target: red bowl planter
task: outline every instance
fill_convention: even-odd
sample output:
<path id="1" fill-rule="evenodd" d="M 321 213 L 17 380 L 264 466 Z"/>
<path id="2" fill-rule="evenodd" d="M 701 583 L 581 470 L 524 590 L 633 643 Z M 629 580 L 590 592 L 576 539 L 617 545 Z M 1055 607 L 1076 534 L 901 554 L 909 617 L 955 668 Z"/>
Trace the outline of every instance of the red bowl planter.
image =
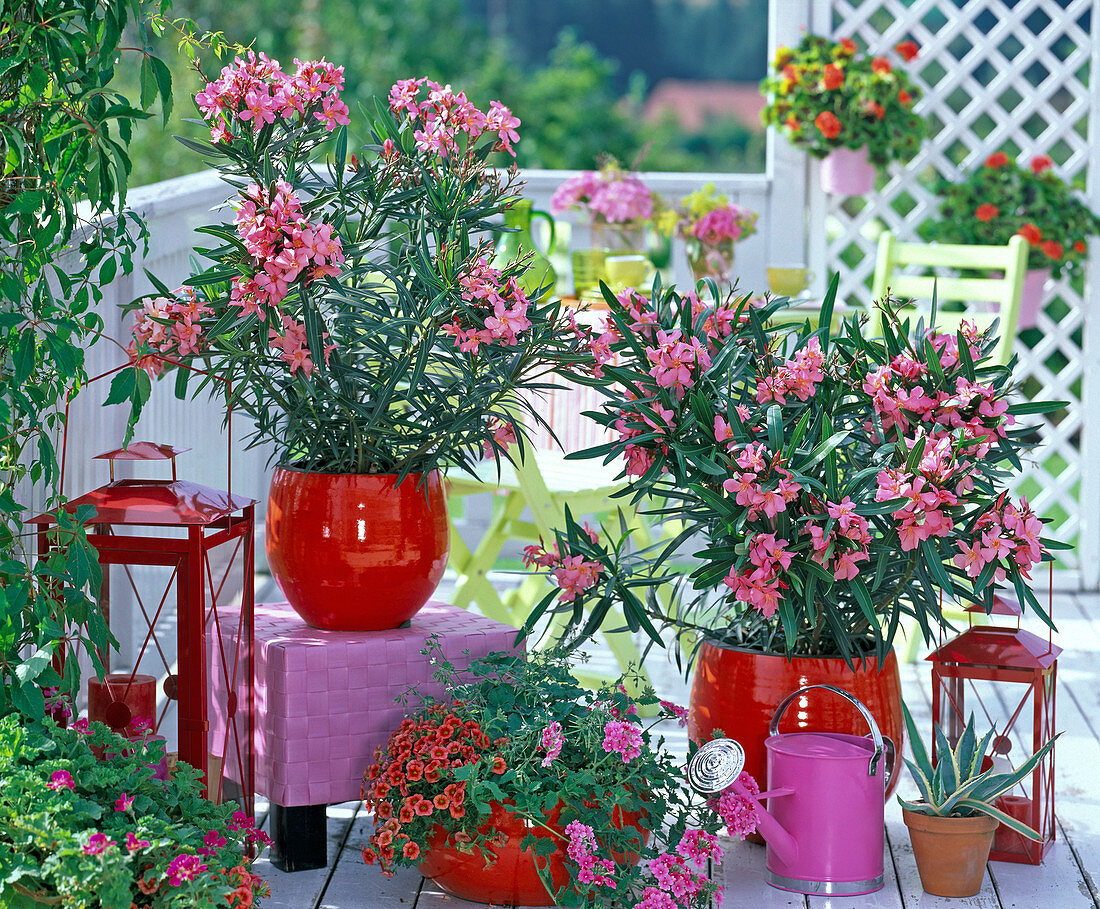
<path id="1" fill-rule="evenodd" d="M 395 628 L 413 617 L 433 593 L 445 570 L 449 546 L 449 528 L 441 474 L 410 475 L 396 488 L 394 475 L 347 475 L 316 473 L 278 467 L 272 477 L 266 520 L 266 550 L 271 572 L 290 604 L 310 626 L 334 631 L 362 631 Z"/>
<path id="2" fill-rule="evenodd" d="M 560 822 L 561 803 L 546 817 L 546 823 L 554 832 L 527 822 L 499 803 L 491 804 L 490 820 L 480 829 L 484 832 L 492 832 L 496 837 L 487 848 L 492 854 L 487 858 L 478 848 L 470 852 L 461 852 L 442 827 L 437 826 L 423 854 L 418 870 L 452 896 L 474 902 L 524 906 L 552 906 L 556 903 L 537 872 L 533 852 L 520 849 L 520 843 L 530 832 L 540 839 L 554 838 L 559 848 L 547 857 L 546 871 L 555 890 L 569 882 L 570 872 L 566 865 L 566 838 Z M 617 807 L 613 816 L 617 827 L 631 826 L 639 831 L 640 845 L 648 841 L 649 831 L 643 825 L 643 815 L 639 812 L 623 812 Z M 612 854 L 616 863 L 628 862 L 635 865 L 639 859 L 637 852 L 628 855 Z"/>
<path id="3" fill-rule="evenodd" d="M 871 656 L 862 667 L 857 661 L 854 673 L 841 658 L 784 656 L 703 642 L 697 660 L 690 699 L 689 734 L 692 740 L 701 743 L 712 739 L 716 728 L 740 742 L 746 754 L 745 770 L 765 788 L 767 760 L 764 744 L 777 705 L 790 693 L 806 685 L 827 684 L 844 689 L 863 702 L 875 718 L 883 735 L 890 738 L 897 750 L 896 762 L 886 797 L 892 795 L 900 779 L 902 741 L 904 722 L 901 707 L 901 688 L 896 656 L 890 651 L 880 672 L 877 661 Z M 868 733 L 867 725 L 853 706 L 840 697 L 817 690 L 789 710 L 780 727 L 782 731 L 824 731 L 863 735 Z"/>

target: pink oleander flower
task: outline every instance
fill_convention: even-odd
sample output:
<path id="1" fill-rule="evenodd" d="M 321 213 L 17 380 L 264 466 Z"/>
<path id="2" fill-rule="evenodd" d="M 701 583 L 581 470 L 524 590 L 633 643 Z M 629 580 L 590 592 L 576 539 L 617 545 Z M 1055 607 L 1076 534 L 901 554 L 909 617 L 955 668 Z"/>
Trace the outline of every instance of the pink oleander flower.
<path id="1" fill-rule="evenodd" d="M 518 442 L 514 426 L 511 422 L 491 417 L 487 428 L 491 430 L 492 441 L 486 440 L 482 442 L 483 453 L 486 458 L 492 457 L 496 448 L 507 450 L 508 446 Z"/>
<path id="2" fill-rule="evenodd" d="M 167 880 L 171 886 L 179 887 L 186 881 L 194 880 L 201 873 L 209 870 L 208 866 L 202 862 L 198 855 L 181 854 L 173 858 L 168 867 L 166 874 Z"/>
<path id="3" fill-rule="evenodd" d="M 621 720 L 613 720 L 604 725 L 605 736 L 603 744 L 603 750 L 608 753 L 619 753 L 624 763 L 628 763 L 640 754 L 644 743 L 640 728 L 635 724 Z"/>
<path id="4" fill-rule="evenodd" d="M 88 842 L 83 846 L 83 852 L 87 855 L 96 855 L 101 854 L 111 847 L 116 846 L 116 841 L 110 839 L 106 834 L 97 832 L 92 834 L 89 838 Z"/>
<path id="5" fill-rule="evenodd" d="M 578 594 L 595 585 L 604 568 L 600 563 L 586 560 L 580 555 L 564 556 L 559 566 L 552 571 L 552 575 L 557 585 L 560 589 L 559 599 L 564 602 L 573 601 Z"/>
<path id="6" fill-rule="evenodd" d="M 69 771 L 65 770 L 57 770 L 52 773 L 50 781 L 46 784 L 48 788 L 55 790 L 67 789 L 71 790 L 75 790 L 75 783 Z"/>
<path id="7" fill-rule="evenodd" d="M 549 767 L 560 755 L 564 742 L 563 730 L 560 722 L 554 721 L 543 730 L 541 736 L 541 748 L 547 752 L 541 763 L 541 767 Z"/>

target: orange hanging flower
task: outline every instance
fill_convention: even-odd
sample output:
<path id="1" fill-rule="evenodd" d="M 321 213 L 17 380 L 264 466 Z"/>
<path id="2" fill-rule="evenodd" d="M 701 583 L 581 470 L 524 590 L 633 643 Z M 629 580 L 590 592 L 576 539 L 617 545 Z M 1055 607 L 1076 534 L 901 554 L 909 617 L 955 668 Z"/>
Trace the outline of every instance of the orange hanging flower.
<path id="1" fill-rule="evenodd" d="M 1048 155 L 1040 155 L 1032 158 L 1030 165 L 1032 172 L 1036 174 L 1040 174 L 1053 167 L 1053 161 Z"/>
<path id="2" fill-rule="evenodd" d="M 917 57 L 919 53 L 919 47 L 913 40 L 907 40 L 898 43 L 894 48 L 897 53 L 907 62 L 911 61 Z"/>
<path id="3" fill-rule="evenodd" d="M 834 90 L 840 88 L 844 82 L 844 73 L 842 68 L 836 64 L 825 64 L 823 78 L 825 90 Z"/>
<path id="4" fill-rule="evenodd" d="M 1087 246 L 1084 241 L 1078 240 L 1073 245 L 1073 250 L 1079 254 L 1083 254 L 1087 252 Z"/>
<path id="5" fill-rule="evenodd" d="M 976 208 L 975 212 L 975 216 L 979 221 L 988 222 L 997 217 L 1000 213 L 999 209 L 993 203 L 983 203 Z"/>
<path id="6" fill-rule="evenodd" d="M 1009 165 L 1009 159 L 1006 153 L 999 151 L 989 155 L 983 165 L 988 168 L 1000 168 Z"/>
<path id="7" fill-rule="evenodd" d="M 883 57 L 875 57 L 872 61 L 872 71 L 879 75 L 887 75 L 893 70 L 889 60 Z"/>
<path id="8" fill-rule="evenodd" d="M 1061 243 L 1053 240 L 1047 240 L 1040 243 L 1040 248 L 1047 257 L 1056 261 L 1061 259 L 1064 254 L 1064 248 Z"/>
<path id="9" fill-rule="evenodd" d="M 793 115 L 789 115 L 784 124 L 791 132 L 797 132 L 801 131 L 801 124 L 797 118 Z"/>
<path id="10" fill-rule="evenodd" d="M 846 55 L 854 55 L 858 49 L 854 41 L 849 38 L 840 38 L 839 43 L 840 47 Z"/>
<path id="11" fill-rule="evenodd" d="M 841 131 L 841 122 L 831 111 L 823 111 L 814 120 L 815 125 L 827 139 L 833 139 L 837 137 Z"/>
<path id="12" fill-rule="evenodd" d="M 885 116 L 885 110 L 882 105 L 874 101 L 869 100 L 865 106 L 865 113 L 871 116 L 875 116 L 878 120 L 883 120 Z"/>
<path id="13" fill-rule="evenodd" d="M 1035 247 L 1039 245 L 1042 239 L 1042 234 L 1040 229 L 1035 225 L 1031 223 L 1026 223 L 1017 232 L 1019 236 L 1023 237 L 1029 245 Z"/>
<path id="14" fill-rule="evenodd" d="M 904 105 L 908 105 L 912 101 L 912 97 L 910 93 L 904 89 L 901 89 L 898 94 L 898 102 Z"/>

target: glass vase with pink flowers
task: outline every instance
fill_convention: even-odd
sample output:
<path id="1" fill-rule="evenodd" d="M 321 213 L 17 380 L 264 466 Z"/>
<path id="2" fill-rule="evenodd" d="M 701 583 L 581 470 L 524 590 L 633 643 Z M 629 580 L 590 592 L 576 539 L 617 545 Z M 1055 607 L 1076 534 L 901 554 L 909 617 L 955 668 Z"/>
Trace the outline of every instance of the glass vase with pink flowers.
<path id="1" fill-rule="evenodd" d="M 757 213 L 732 203 L 726 195 L 717 193 L 714 184 L 707 184 L 701 189 L 684 197 L 676 227 L 677 234 L 684 242 L 693 276 L 697 281 L 709 277 L 723 283 L 730 281 L 732 276 L 735 244 L 753 235 L 756 231 Z"/>

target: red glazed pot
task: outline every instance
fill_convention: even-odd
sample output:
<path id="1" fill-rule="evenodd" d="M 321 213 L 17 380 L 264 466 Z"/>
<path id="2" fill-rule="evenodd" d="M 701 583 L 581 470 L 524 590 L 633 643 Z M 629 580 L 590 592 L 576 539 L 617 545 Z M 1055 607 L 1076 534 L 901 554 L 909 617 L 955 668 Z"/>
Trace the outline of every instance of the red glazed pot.
<path id="1" fill-rule="evenodd" d="M 266 520 L 266 552 L 271 572 L 290 604 L 310 626 L 335 631 L 362 631 L 395 628 L 413 617 L 433 593 L 445 570 L 449 545 L 449 531 L 443 481 L 438 471 L 425 476 L 412 474 L 395 488 L 396 475 L 339 475 L 277 467 L 272 478 Z"/>
<path id="2" fill-rule="evenodd" d="M 874 656 L 852 671 L 840 657 L 794 657 L 789 660 L 785 656 L 703 642 L 695 668 L 690 701 L 689 736 L 698 744 L 712 739 L 716 728 L 741 743 L 746 753 L 745 768 L 763 788 L 767 785 L 765 744 L 771 719 L 779 703 L 790 693 L 806 685 L 827 684 L 844 689 L 865 704 L 875 718 L 883 735 L 889 737 L 897 750 L 894 772 L 886 792 L 888 799 L 898 785 L 904 723 L 901 705 L 901 687 L 896 657 L 891 650 L 880 673 Z M 869 729 L 854 707 L 843 699 L 821 691 L 809 693 L 788 711 L 781 725 L 781 732 L 824 731 L 866 735 Z"/>
<path id="3" fill-rule="evenodd" d="M 491 857 L 476 849 L 471 852 L 461 852 L 443 829 L 437 826 L 422 854 L 419 871 L 450 895 L 473 902 L 522 906 L 552 906 L 556 903 L 539 876 L 532 852 L 520 849 L 521 841 L 531 832 L 540 839 L 554 838 L 560 847 L 548 856 L 546 869 L 555 890 L 569 882 L 570 872 L 566 865 L 566 837 L 560 823 L 561 803 L 547 816 L 546 822 L 555 832 L 531 824 L 496 802 L 492 802 L 489 821 L 480 829 L 484 832 L 492 831 L 500 838 L 487 847 Z M 649 831 L 642 826 L 642 814 L 637 812 L 625 813 L 616 807 L 614 815 L 616 826 L 630 825 L 638 829 L 643 843 L 649 840 Z M 625 856 L 612 854 L 616 863 L 627 861 L 635 865 L 640 857 L 636 853 Z"/>

